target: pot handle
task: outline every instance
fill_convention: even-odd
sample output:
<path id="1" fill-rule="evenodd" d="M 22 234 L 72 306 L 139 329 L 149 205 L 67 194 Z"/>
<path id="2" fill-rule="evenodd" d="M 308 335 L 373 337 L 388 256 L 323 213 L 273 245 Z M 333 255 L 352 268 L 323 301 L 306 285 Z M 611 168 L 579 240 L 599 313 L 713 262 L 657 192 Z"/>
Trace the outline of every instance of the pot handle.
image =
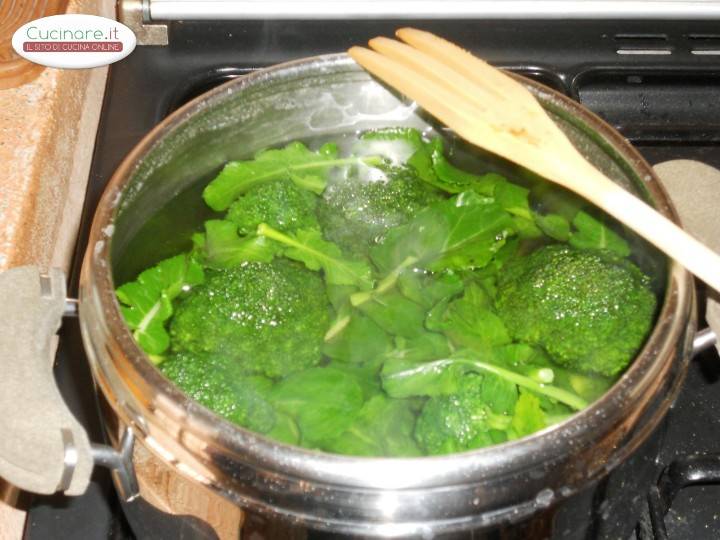
<path id="1" fill-rule="evenodd" d="M 0 273 L 0 426 L 0 476 L 17 487 L 34 493 L 51 494 L 59 491 L 71 495 L 82 494 L 87 487 L 93 467 L 93 452 L 86 432 L 69 410 L 57 388 L 53 373 L 53 365 L 56 336 L 65 306 L 65 278 L 62 270 L 54 269 L 44 275 L 34 266 L 14 268 Z"/>
<path id="2" fill-rule="evenodd" d="M 698 331 L 693 340 L 692 348 L 692 352 L 691 354 L 693 357 L 702 352 L 712 347 L 718 343 L 717 334 L 709 327 L 702 330 Z"/>

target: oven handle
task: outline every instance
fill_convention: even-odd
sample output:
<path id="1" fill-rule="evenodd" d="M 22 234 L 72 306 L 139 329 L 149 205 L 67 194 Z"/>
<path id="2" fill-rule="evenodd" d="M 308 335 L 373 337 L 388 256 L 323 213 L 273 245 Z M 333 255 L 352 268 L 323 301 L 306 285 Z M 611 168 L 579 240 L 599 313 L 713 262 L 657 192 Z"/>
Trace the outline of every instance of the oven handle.
<path id="1" fill-rule="evenodd" d="M 139 493 L 132 463 L 133 433 L 129 429 L 124 435 L 118 452 L 110 447 L 91 443 L 84 428 L 71 413 L 58 390 L 53 372 L 54 353 L 62 317 L 73 304 L 66 301 L 65 276 L 61 270 L 55 269 L 43 275 L 36 266 L 26 266 L 11 269 L 0 273 L 0 386 L 0 477 L 19 488 L 33 493 L 44 494 L 63 492 L 68 495 L 79 495 L 86 491 L 94 465 L 104 466 L 112 470 L 124 498 L 129 501 Z"/>

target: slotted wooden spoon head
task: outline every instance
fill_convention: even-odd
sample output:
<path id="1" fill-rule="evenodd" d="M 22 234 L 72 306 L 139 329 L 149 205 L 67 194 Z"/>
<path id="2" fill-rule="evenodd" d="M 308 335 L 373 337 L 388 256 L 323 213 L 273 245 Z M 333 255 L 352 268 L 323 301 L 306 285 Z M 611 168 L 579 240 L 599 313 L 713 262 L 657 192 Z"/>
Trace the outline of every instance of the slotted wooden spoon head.
<path id="1" fill-rule="evenodd" d="M 549 117 L 531 93 L 516 80 L 457 46 L 428 32 L 405 28 L 396 34 L 408 44 L 382 37 L 369 40 L 371 50 L 356 46 L 349 50 L 350 56 L 369 71 L 415 101 L 467 141 L 525 167 L 564 185 L 568 161 L 577 166 L 583 159 L 565 135 Z"/>

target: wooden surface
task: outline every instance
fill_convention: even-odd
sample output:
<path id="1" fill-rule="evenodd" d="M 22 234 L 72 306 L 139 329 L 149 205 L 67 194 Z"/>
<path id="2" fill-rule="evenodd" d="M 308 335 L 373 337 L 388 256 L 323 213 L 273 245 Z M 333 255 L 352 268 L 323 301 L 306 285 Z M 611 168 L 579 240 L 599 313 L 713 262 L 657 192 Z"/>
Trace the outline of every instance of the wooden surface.
<path id="1" fill-rule="evenodd" d="M 23 264 L 38 264 L 42 267 L 57 266 L 67 270 L 71 251 L 75 241 L 101 107 L 107 67 L 88 70 L 37 69 L 34 80 L 9 89 L 0 89 L 0 161 L 2 168 L 0 175 L 0 270 Z M 95 14 L 114 17 L 114 0 L 72 0 L 68 1 L 0 0 L 0 46 L 9 42 L 15 29 L 24 23 L 23 17 L 44 4 L 57 11 L 67 3 L 67 12 Z M 25 521 L 24 505 L 17 502 L 18 491 L 10 488 L 0 480 L 0 540 L 18 540 L 22 538 Z M 12 58 L 6 53 L 0 53 L 0 63 L 8 74 Z"/>
<path id="2" fill-rule="evenodd" d="M 67 5 L 67 0 L 1 0 L 0 5 L 0 89 L 13 88 L 26 83 L 36 78 L 42 71 L 44 67 L 25 60 L 15 53 L 11 45 L 11 41 L 13 34 L 17 28 L 30 21 L 39 18 L 64 13 Z"/>
<path id="3" fill-rule="evenodd" d="M 0 176 L 0 270 L 14 266 L 33 263 L 45 268 L 53 264 L 66 267 L 69 250 L 74 242 L 98 122 L 107 67 L 86 70 L 64 70 L 47 68 L 33 81 L 15 88 L 0 90 L 0 162 L 3 166 Z M 115 3 L 111 0 L 72 0 L 68 5 L 68 12 L 113 16 Z M 0 0 L 5 7 L 8 0 Z"/>

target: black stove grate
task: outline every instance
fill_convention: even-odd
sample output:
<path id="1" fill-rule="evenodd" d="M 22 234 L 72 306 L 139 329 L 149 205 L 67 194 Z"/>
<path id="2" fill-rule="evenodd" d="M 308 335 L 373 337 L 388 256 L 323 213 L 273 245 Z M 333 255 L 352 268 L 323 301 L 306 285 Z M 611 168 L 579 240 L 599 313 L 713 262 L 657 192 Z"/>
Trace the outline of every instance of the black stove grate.
<path id="1" fill-rule="evenodd" d="M 665 468 L 656 487 L 651 487 L 648 498 L 649 517 L 651 524 L 654 540 L 670 540 L 665 520 L 674 500 L 681 490 L 692 486 L 714 484 L 720 484 L 720 453 L 711 455 L 694 455 L 673 462 Z M 639 540 L 646 540 L 640 537 Z"/>

